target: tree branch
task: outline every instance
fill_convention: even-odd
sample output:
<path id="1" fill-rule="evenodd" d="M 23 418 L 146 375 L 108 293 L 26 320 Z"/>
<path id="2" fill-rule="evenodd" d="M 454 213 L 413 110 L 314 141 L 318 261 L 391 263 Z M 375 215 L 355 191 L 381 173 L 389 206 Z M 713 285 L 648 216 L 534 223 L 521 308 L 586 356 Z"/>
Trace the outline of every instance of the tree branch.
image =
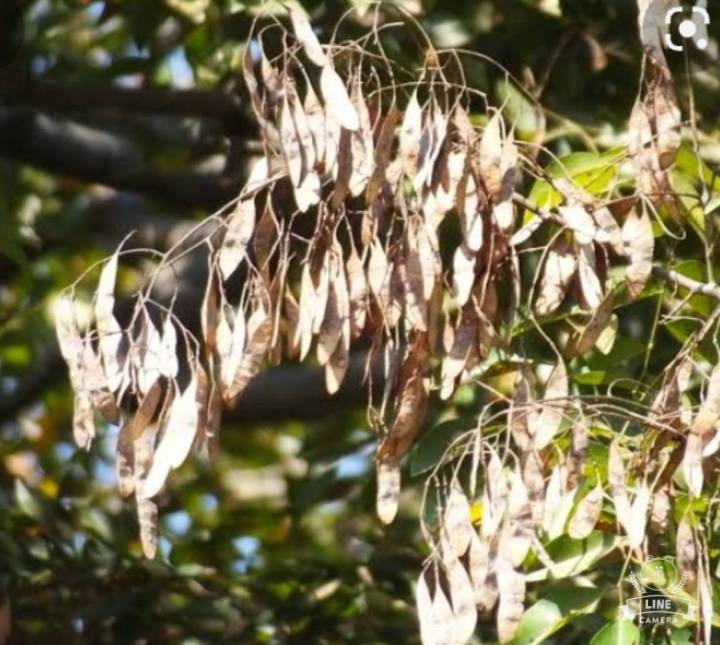
<path id="1" fill-rule="evenodd" d="M 241 101 L 237 95 L 223 92 L 192 89 L 185 90 L 148 88 L 131 88 L 103 85 L 72 85 L 38 81 L 16 84 L 0 84 L 0 98 L 9 106 L 32 108 L 43 112 L 55 112 L 108 110 L 125 114 L 133 112 L 210 118 L 222 123 L 227 133 L 236 134 L 252 129 L 254 125 L 243 111 Z"/>
<path id="2" fill-rule="evenodd" d="M 364 404 L 368 401 L 368 387 L 364 380 L 365 363 L 368 354 L 362 350 L 351 353 L 347 374 L 339 391 L 332 396 L 327 393 L 323 368 L 294 365 L 284 365 L 263 371 L 250 382 L 235 409 L 223 411 L 223 419 L 232 423 L 246 423 L 275 422 L 294 419 L 299 420 L 321 419 Z M 34 403 L 49 388 L 64 378 L 68 379 L 66 367 L 55 343 L 46 348 L 36 370 L 18 379 L 14 390 L 9 394 L 0 398 L 0 421 L 11 419 L 24 408 Z M 383 384 L 379 361 L 373 368 L 373 384 L 375 395 L 379 395 Z"/>
<path id="3" fill-rule="evenodd" d="M 655 265 L 652 269 L 652 273 L 656 276 L 672 282 L 676 285 L 692 292 L 707 295 L 720 301 L 720 286 L 715 283 L 704 283 L 694 280 L 675 271 L 667 269 L 663 267 Z"/>
<path id="4" fill-rule="evenodd" d="M 328 394 L 325 384 L 325 368 L 297 365 L 283 365 L 262 372 L 250 382 L 235 408 L 224 411 L 223 418 L 235 422 L 274 422 L 291 419 L 304 420 L 319 419 L 368 403 L 368 385 L 364 379 L 365 367 L 368 356 L 367 352 L 358 350 L 351 353 L 347 373 L 339 390 L 335 395 Z M 381 366 L 379 360 L 372 368 L 372 382 L 375 396 L 380 395 L 383 383 Z"/>
<path id="5" fill-rule="evenodd" d="M 147 194 L 168 203 L 189 208 L 200 207 L 214 209 L 229 201 L 239 191 L 240 179 L 225 176 L 218 170 L 194 170 L 161 172 L 147 165 L 141 150 L 131 142 L 120 136 L 68 120 L 55 118 L 24 109 L 0 107 L 0 156 L 37 166 L 47 171 L 113 187 Z"/>

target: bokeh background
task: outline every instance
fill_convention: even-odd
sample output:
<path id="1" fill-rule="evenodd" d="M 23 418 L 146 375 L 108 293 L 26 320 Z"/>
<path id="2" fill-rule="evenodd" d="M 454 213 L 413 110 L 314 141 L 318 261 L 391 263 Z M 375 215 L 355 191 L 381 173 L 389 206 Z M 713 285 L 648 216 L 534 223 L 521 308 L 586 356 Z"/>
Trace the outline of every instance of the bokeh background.
<path id="1" fill-rule="evenodd" d="M 72 395 L 52 332 L 52 312 L 59 291 L 136 229 L 133 245 L 166 248 L 192 225 L 234 196 L 261 146 L 239 73 L 239 63 L 252 22 L 267 11 L 283 14 L 278 4 L 236 0 L 2 0 L 0 10 L 0 637 L 12 625 L 11 643 L 83 642 L 390 643 L 419 641 L 412 590 L 425 550 L 417 519 L 423 474 L 442 451 L 442 441 L 424 440 L 410 458 L 399 519 L 383 529 L 374 515 L 373 434 L 368 428 L 361 387 L 345 387 L 336 401 L 322 395 L 322 374 L 310 366 L 287 365 L 264 373 L 240 408 L 224 418 L 220 459 L 212 466 L 195 458 L 174 475 L 162 503 L 160 554 L 154 562 L 142 559 L 133 507 L 117 496 L 112 458 L 117 427 L 107 427 L 88 454 L 76 450 L 71 439 Z M 400 0 L 439 46 L 465 48 L 499 60 L 546 108 L 544 114 L 527 107 L 494 66 L 478 63 L 468 66 L 468 82 L 519 116 L 519 133 L 529 139 L 544 127 L 541 142 L 558 154 L 614 146 L 637 95 L 641 56 L 634 3 L 624 0 Z M 363 0 L 303 2 L 324 41 L 347 10 L 338 37 L 363 34 L 373 20 Z M 716 69 L 694 77 L 705 159 L 720 161 L 720 148 L 713 142 L 719 107 Z M 410 69 L 424 59 L 423 42 L 408 28 L 387 34 L 387 54 Z M 581 642 L 605 620 L 584 615 L 554 642 Z M 140 262 L 123 267 L 121 288 L 128 291 L 140 284 L 145 266 Z M 452 404 L 452 416 L 472 415 L 473 392 L 461 389 Z M 192 281 L 192 263 L 180 267 L 177 282 Z"/>

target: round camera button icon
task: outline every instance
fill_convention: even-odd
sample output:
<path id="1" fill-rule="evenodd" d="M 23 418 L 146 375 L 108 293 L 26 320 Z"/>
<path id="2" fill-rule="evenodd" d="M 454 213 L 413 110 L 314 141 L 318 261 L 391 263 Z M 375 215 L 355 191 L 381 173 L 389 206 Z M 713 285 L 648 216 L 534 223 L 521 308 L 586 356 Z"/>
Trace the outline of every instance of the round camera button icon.
<path id="1" fill-rule="evenodd" d="M 684 38 L 693 38 L 697 32 L 697 28 L 695 24 L 692 20 L 686 19 L 680 23 L 679 27 L 679 31 L 680 35 Z"/>
<path id="2" fill-rule="evenodd" d="M 687 60 L 691 71 L 695 72 L 710 68 L 717 63 L 717 44 L 710 41 L 708 30 L 711 24 L 711 17 L 707 7 L 707 0 L 698 0 L 693 4 L 680 2 L 676 0 L 653 0 L 645 13 L 641 27 L 641 37 L 646 47 L 654 51 L 663 50 L 669 64 L 683 70 L 687 68 Z"/>

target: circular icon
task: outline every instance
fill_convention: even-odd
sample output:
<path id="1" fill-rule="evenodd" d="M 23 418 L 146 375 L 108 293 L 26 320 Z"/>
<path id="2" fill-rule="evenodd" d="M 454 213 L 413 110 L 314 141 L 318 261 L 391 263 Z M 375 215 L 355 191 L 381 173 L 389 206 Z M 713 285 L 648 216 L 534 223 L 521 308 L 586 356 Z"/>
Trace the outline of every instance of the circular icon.
<path id="1" fill-rule="evenodd" d="M 653 558 L 643 564 L 637 575 L 638 580 L 645 588 L 660 591 L 665 591 L 673 587 L 677 586 L 680 578 L 678 570 L 672 558 Z"/>
<path id="2" fill-rule="evenodd" d="M 680 35 L 684 38 L 693 38 L 697 32 L 697 28 L 694 22 L 688 19 L 685 19 L 680 23 L 679 28 Z"/>
<path id="3" fill-rule="evenodd" d="M 694 3 L 671 0 L 653 0 L 646 11 L 641 29 L 641 36 L 644 43 L 651 51 L 661 49 L 670 67 L 681 73 L 689 68 L 692 73 L 710 69 L 718 63 L 718 43 L 710 39 L 709 33 L 712 23 L 712 18 L 707 8 L 707 0 L 698 0 Z"/>

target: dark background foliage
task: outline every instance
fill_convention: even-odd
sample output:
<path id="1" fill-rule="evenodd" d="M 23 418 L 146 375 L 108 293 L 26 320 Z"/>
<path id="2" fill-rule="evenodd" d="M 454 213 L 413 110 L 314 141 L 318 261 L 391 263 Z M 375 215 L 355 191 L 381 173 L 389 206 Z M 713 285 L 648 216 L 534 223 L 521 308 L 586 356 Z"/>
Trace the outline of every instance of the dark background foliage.
<path id="1" fill-rule="evenodd" d="M 237 70 L 251 22 L 263 12 L 256 0 L 103 0 L 5 0 L 0 6 L 0 589 L 11 605 L 14 643 L 81 642 L 236 642 L 389 643 L 418 641 L 412 589 L 425 549 L 417 523 L 422 467 L 438 455 L 436 445 L 427 441 L 406 475 L 417 484 L 405 494 L 398 521 L 383 529 L 373 514 L 373 443 L 357 378 L 333 401 L 322 393 L 322 374 L 310 367 L 290 365 L 272 370 L 258 380 L 242 405 L 224 419 L 221 458 L 211 467 L 195 459 L 173 476 L 162 508 L 160 556 L 151 562 L 142 559 L 133 511 L 117 496 L 111 453 L 117 428 L 108 427 L 89 454 L 79 453 L 71 443 L 70 421 L 72 398 L 50 325 L 57 292 L 113 248 L 129 230 L 138 230 L 134 244 L 164 249 L 189 225 L 236 195 L 250 162 L 260 151 L 257 132 Z M 437 45 L 470 49 L 497 59 L 547 108 L 548 129 L 543 142 L 556 154 L 613 146 L 637 95 L 641 56 L 634 4 L 625 0 L 482 0 L 476 1 L 406 0 L 400 4 L 415 15 Z M 701 129 L 712 136 L 719 109 L 715 70 L 697 78 L 696 99 Z M 361 0 L 303 2 L 325 41 L 346 10 L 363 5 Z M 410 68 L 424 57 L 423 44 L 409 31 L 398 30 L 388 44 L 388 55 Z M 501 103 L 503 72 L 487 64 L 471 63 L 467 81 Z M 606 619 L 587 615 L 560 633 L 556 642 L 584 642 Z M 448 409 L 433 411 L 434 419 L 473 414 L 473 392 L 461 389 Z M 369 18 L 353 13 L 342 22 L 339 37 L 353 37 L 366 31 Z M 139 285 L 143 266 L 128 265 L 121 276 L 124 289 Z M 191 283 L 197 268 L 189 262 L 175 279 Z M 707 155 L 720 160 L 720 149 L 710 140 Z"/>

